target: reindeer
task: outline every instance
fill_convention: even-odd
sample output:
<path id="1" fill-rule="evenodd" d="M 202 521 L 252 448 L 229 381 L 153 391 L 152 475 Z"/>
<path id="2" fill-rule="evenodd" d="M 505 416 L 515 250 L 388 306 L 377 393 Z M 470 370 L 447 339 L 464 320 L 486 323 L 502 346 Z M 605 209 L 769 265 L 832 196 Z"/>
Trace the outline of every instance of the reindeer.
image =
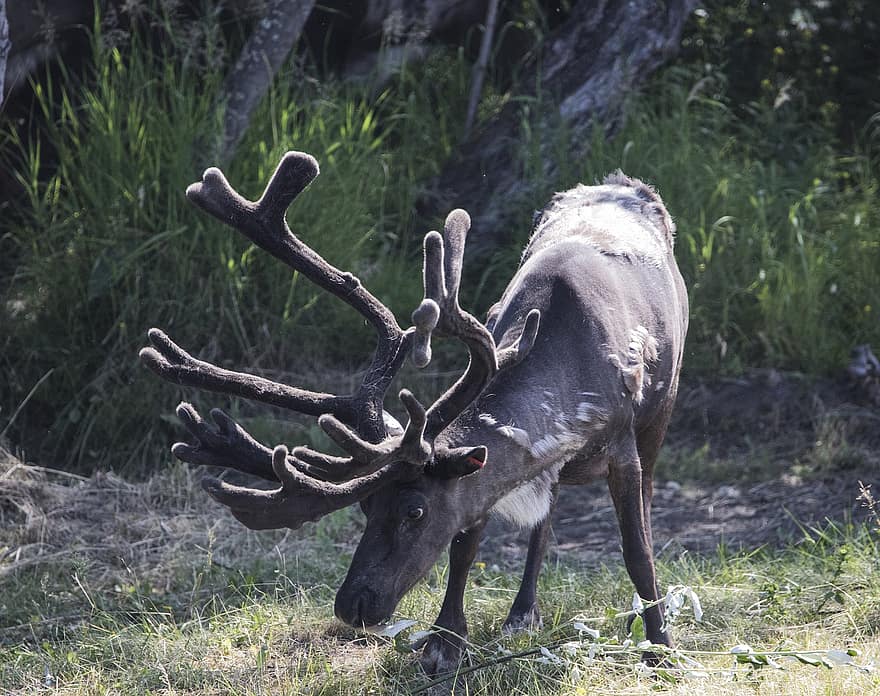
<path id="1" fill-rule="evenodd" d="M 202 482 L 206 491 L 249 529 L 295 528 L 357 502 L 366 515 L 366 527 L 335 601 L 335 614 L 349 625 L 369 627 L 389 618 L 400 600 L 429 570 L 448 544 L 450 565 L 447 592 L 420 661 L 429 675 L 454 669 L 460 661 L 468 634 L 462 603 L 466 581 L 487 518 L 494 513 L 532 530 L 522 582 L 504 625 L 505 632 L 529 629 L 542 624 L 535 591 L 559 486 L 606 478 L 619 521 L 624 562 L 640 597 L 657 601 L 650 518 L 653 470 L 675 400 L 688 318 L 687 294 L 673 255 L 674 225 L 659 196 L 648 185 L 617 172 L 597 186 L 580 186 L 555 196 L 537 218 L 519 268 L 484 324 L 459 306 L 458 295 L 469 216 L 460 209 L 448 214 L 443 235 L 430 231 L 424 239 L 424 299 L 412 315 L 413 327 L 402 329 L 391 312 L 351 274 L 332 267 L 291 232 L 284 217 L 290 204 L 318 175 L 318 161 L 305 153 L 287 152 L 257 202 L 241 197 L 215 167 L 187 189 L 187 198 L 359 312 L 377 330 L 377 349 L 359 387 L 350 396 L 320 393 L 221 368 L 192 357 L 158 329 L 151 329 L 140 359 L 159 376 L 178 384 L 244 397 L 313 416 L 348 456 L 329 455 L 304 447 L 264 447 L 223 411 L 213 409 L 211 425 L 185 402 L 176 411 L 194 442 L 173 444 L 172 453 L 185 462 L 237 470 L 273 482 L 275 489 L 243 487 L 210 476 Z M 386 392 L 408 355 L 419 368 L 429 364 L 433 333 L 458 339 L 468 348 L 469 362 L 461 377 L 426 410 L 407 389 L 398 394 L 410 420 L 404 428 L 383 409 Z M 655 603 L 644 611 L 646 635 L 653 643 L 672 645 L 663 627 L 663 605 Z"/>

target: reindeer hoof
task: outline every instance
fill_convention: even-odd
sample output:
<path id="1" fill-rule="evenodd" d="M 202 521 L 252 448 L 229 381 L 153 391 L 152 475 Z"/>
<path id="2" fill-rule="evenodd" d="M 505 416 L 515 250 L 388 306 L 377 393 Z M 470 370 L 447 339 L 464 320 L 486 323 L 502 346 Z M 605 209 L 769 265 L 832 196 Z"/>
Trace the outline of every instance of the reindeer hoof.
<path id="1" fill-rule="evenodd" d="M 507 636 L 525 632 L 539 631 L 543 627 L 543 623 L 537 603 L 533 605 L 524 611 L 512 608 L 502 628 L 502 635 Z"/>
<path id="2" fill-rule="evenodd" d="M 667 655 L 661 652 L 646 651 L 641 653 L 641 661 L 647 665 L 653 667 L 671 666 Z M 670 648 L 674 647 L 670 636 L 666 631 L 649 638 L 654 645 L 664 645 Z"/>
<path id="3" fill-rule="evenodd" d="M 420 666 L 427 676 L 432 677 L 457 672 L 465 656 L 465 641 L 457 636 L 447 634 L 435 633 L 428 638 L 420 659 Z"/>

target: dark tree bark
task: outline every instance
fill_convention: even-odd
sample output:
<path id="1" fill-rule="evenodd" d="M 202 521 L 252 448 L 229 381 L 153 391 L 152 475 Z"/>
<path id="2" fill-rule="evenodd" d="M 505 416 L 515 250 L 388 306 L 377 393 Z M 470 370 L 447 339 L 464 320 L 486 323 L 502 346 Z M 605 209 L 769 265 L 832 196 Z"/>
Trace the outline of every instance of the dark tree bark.
<path id="1" fill-rule="evenodd" d="M 381 86 L 405 65 L 424 60 L 432 44 L 445 43 L 460 45 L 469 29 L 482 21 L 486 15 L 488 0 L 367 0 L 363 3 L 365 12 L 356 30 L 343 73 L 347 78 L 360 79 L 371 76 Z"/>
<path id="2" fill-rule="evenodd" d="M 6 66 L 0 73 L 0 82 L 4 86 L 0 91 L 0 99 L 27 83 L 28 79 L 42 64 L 51 59 L 71 43 L 71 36 L 90 24 L 93 13 L 93 3 L 89 0 L 45 0 L 38 2 L 23 0 L 13 0 L 9 2 L 1 2 L 3 18 L 0 22 L 6 29 L 6 53 L 3 49 L 3 41 L 0 37 L 0 62 Z"/>
<path id="3" fill-rule="evenodd" d="M 315 0 L 268 0 L 265 15 L 258 21 L 233 68 L 225 80 L 224 97 L 226 101 L 226 110 L 220 157 L 225 161 L 230 159 L 247 128 L 253 110 L 267 92 L 278 70 L 298 41 L 308 18 L 315 4 Z"/>
<path id="4" fill-rule="evenodd" d="M 7 59 L 11 49 L 6 12 L 6 5 L 5 0 L 0 0 L 0 106 L 2 106 L 5 90 L 5 79 Z"/>
<path id="5" fill-rule="evenodd" d="M 532 131 L 539 139 L 543 133 L 559 132 L 557 126 L 564 123 L 577 141 L 583 144 L 569 153 L 571 157 L 584 157 L 591 129 L 598 123 L 610 134 L 619 126 L 624 98 L 649 75 L 678 51 L 682 29 L 697 0 L 581 0 L 572 10 L 568 19 L 547 38 L 540 53 L 526 67 L 522 82 L 530 96 L 541 97 L 534 102 L 541 107 Z M 514 222 L 508 218 L 512 201 L 523 200 L 535 192 L 523 176 L 521 157 L 523 139 L 521 102 L 512 102 L 462 146 L 458 155 L 453 156 L 434 184 L 430 198 L 422 200 L 422 213 L 432 217 L 452 207 L 463 207 L 471 213 L 474 223 L 469 242 L 477 254 L 490 250 L 504 239 L 505 230 Z M 546 180 L 550 181 L 557 166 L 549 142 L 538 142 Z"/>

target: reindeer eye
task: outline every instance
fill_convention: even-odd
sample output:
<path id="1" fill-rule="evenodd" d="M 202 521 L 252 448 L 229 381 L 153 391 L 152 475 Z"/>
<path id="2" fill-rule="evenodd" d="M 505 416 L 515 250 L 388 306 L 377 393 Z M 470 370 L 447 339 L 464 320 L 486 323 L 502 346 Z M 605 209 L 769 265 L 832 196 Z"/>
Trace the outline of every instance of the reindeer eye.
<path id="1" fill-rule="evenodd" d="M 409 519 L 414 521 L 422 518 L 424 514 L 424 509 L 421 507 L 410 507 L 407 512 L 407 515 Z"/>

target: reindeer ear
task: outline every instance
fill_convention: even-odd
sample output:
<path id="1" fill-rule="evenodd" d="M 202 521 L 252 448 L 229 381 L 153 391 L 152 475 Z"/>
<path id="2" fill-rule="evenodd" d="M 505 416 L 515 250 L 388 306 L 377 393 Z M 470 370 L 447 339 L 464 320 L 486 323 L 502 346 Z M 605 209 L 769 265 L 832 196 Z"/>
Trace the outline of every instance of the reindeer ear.
<path id="1" fill-rule="evenodd" d="M 464 447 L 435 450 L 433 460 L 426 469 L 426 475 L 446 479 L 463 477 L 478 471 L 485 465 L 488 455 L 488 449 L 484 446 Z"/>

